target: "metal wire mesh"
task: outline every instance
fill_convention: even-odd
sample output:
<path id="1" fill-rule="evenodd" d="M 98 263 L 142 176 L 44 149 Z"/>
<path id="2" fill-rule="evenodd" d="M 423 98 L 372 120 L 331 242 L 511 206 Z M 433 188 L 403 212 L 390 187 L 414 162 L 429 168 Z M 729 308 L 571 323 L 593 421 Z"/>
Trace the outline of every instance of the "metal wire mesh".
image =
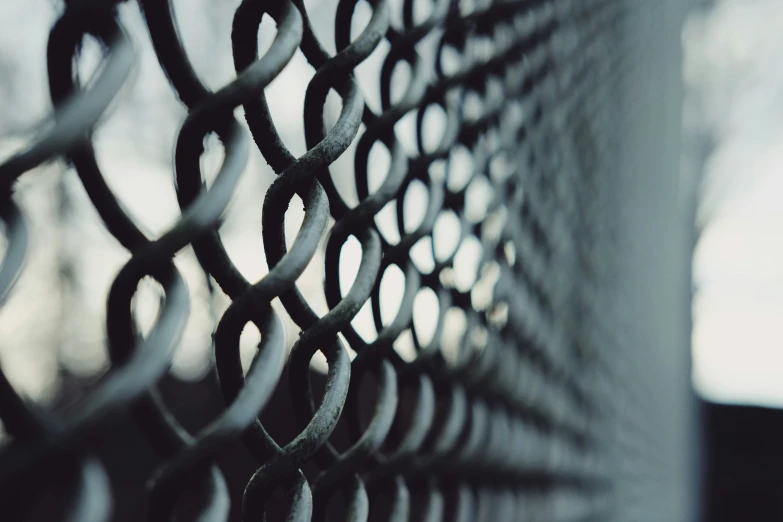
<path id="1" fill-rule="evenodd" d="M 610 238 L 616 133 L 611 109 L 627 56 L 617 28 L 634 3 L 620 0 L 433 1 L 424 17 L 415 8 L 418 1 L 371 0 L 372 17 L 357 37 L 350 39 L 357 0 L 340 0 L 334 22 L 336 54 L 329 54 L 315 33 L 302 0 L 274 2 L 243 0 L 234 14 L 231 38 L 236 79 L 214 91 L 206 87 L 187 57 L 170 2 L 139 0 L 159 64 L 188 113 L 175 143 L 174 174 L 181 217 L 159 238 L 145 235 L 108 186 L 90 141 L 117 92 L 126 82 L 135 58 L 115 2 L 69 1 L 50 33 L 46 59 L 55 124 L 42 136 L 0 166 L 1 210 L 8 244 L 0 271 L 0 303 L 5 302 L 25 262 L 27 227 L 14 199 L 14 182 L 42 163 L 64 156 L 73 167 L 106 228 L 132 256 L 115 279 L 108 296 L 106 334 L 112 365 L 100 382 L 61 415 L 49 413 L 22 398 L 0 372 L 0 417 L 12 440 L 0 452 L 0 486 L 10 513 L 23 514 L 43 484 L 61 484 L 71 499 L 63 520 L 103 520 L 110 516 L 111 488 L 100 461 L 93 457 L 87 435 L 127 408 L 164 463 L 149 481 L 149 519 L 171 520 L 185 492 L 198 492 L 198 520 L 226 520 L 231 502 L 241 502 L 243 520 L 261 520 L 273 495 L 282 497 L 290 520 L 346 519 L 587 521 L 613 519 L 613 395 L 635 387 L 613 372 L 618 342 L 604 316 L 615 247 Z M 155 387 L 167 370 L 189 313 L 189 295 L 172 257 L 190 244 L 202 268 L 232 301 L 214 331 L 214 364 L 225 403 L 225 411 L 199 433 L 188 433 L 171 413 Z M 258 281 L 248 281 L 235 266 L 218 230 L 245 167 L 249 147 L 256 146 L 278 177 L 263 196 L 263 246 L 270 272 Z M 298 158 L 285 147 L 271 115 L 264 91 L 299 50 L 316 71 L 307 88 L 303 112 L 307 152 Z M 258 419 L 277 385 L 286 386 L 300 433 L 290 441 L 274 440 Z M 231 498 L 216 460 L 228 446 L 243 443 L 258 465 L 241 498 Z M 162 285 L 165 297 L 154 326 L 144 335 L 135 324 L 131 304 L 141 279 L 152 277 Z M 319 316 L 296 284 L 326 235 L 323 288 L 329 311 Z M 384 41 L 390 45 L 380 72 L 380 111 L 367 106 L 353 73 Z M 98 40 L 104 49 L 102 65 L 88 83 L 77 73 L 80 48 L 86 36 Z M 225 151 L 216 179 L 207 184 L 199 162 L 207 136 L 217 135 Z M 383 277 L 393 266 L 405 274 L 402 300 L 392 315 L 384 310 Z M 415 298 L 425 288 L 437 295 L 438 311 L 426 337 L 413 311 Z M 250 369 L 243 371 L 239 353 L 239 335 L 249 322 L 261 331 L 261 342 Z M 353 238 L 362 246 L 358 272 L 347 289 L 340 277 L 343 246 Z M 304 205 L 304 219 L 293 242 L 285 240 L 285 211 L 298 197 Z M 327 359 L 328 371 L 323 392 L 312 390 L 309 362 L 319 350 Z M 276 298 L 302 332 L 288 354 L 280 314 L 270 305 Z M 479 260 L 470 274 L 454 266 L 461 245 L 479 244 Z M 351 322 L 369 302 L 378 335 L 368 341 Z M 259 55 L 258 26 L 267 15 L 278 25 L 272 47 Z M 399 121 L 415 117 L 415 151 L 401 144 Z M 392 206 L 397 217 L 394 232 L 378 225 L 377 214 Z M 335 122 L 325 121 L 329 93 L 338 94 L 341 108 Z M 381 182 L 373 178 L 378 147 L 390 158 Z M 415 263 L 410 253 L 421 245 L 432 252 L 431 267 Z M 350 204 L 337 187 L 352 178 L 359 203 Z M 411 190 L 427 193 L 424 211 L 405 203 Z M 400 353 L 398 340 L 407 335 L 416 349 L 413 358 Z M 353 173 L 332 165 L 344 154 L 352 155 Z M 393 76 L 408 68 L 405 88 L 395 90 Z M 333 442 L 336 429 L 352 442 L 344 448 Z M 478 185 L 489 187 L 485 203 L 475 193 Z M 435 133 L 431 120 L 440 116 L 446 123 Z M 390 12 L 397 9 L 401 25 L 390 24 Z M 458 238 L 442 249 L 443 235 Z"/>

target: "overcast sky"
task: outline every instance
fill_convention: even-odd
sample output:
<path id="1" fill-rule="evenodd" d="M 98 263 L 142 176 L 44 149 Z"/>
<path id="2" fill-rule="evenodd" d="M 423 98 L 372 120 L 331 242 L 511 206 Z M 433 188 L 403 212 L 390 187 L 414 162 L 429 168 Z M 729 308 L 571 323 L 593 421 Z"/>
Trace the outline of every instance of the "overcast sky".
<path id="1" fill-rule="evenodd" d="M 702 235 L 696 251 L 694 276 L 697 290 L 694 306 L 694 380 L 698 390 L 709 398 L 722 401 L 783 406 L 783 69 L 780 62 L 783 45 L 783 3 L 779 0 L 724 0 L 716 3 L 714 10 L 691 20 L 684 33 L 686 56 L 684 71 L 689 94 L 685 114 L 686 126 L 712 135 L 714 148 L 707 159 L 704 172 L 705 186 L 701 217 Z"/>

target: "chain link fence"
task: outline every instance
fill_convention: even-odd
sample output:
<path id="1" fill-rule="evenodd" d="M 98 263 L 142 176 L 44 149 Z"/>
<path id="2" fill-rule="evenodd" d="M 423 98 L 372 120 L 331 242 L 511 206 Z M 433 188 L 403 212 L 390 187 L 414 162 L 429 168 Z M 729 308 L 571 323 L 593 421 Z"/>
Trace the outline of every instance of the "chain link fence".
<path id="1" fill-rule="evenodd" d="M 621 0 L 420 1 L 340 0 L 328 22 L 300 0 L 273 2 L 244 0 L 235 8 L 230 36 L 235 80 L 211 89 L 190 60 L 173 5 L 166 1 L 138 0 L 157 60 L 187 113 L 173 148 L 173 181 L 181 212 L 172 227 L 160 234 L 146 233 L 107 180 L 93 144 L 94 133 L 111 116 L 118 92 L 133 81 L 135 55 L 118 1 L 68 0 L 49 35 L 45 61 L 54 116 L 50 127 L 0 166 L 0 210 L 7 244 L 0 269 L 0 304 L 14 308 L 14 283 L 26 267 L 28 225 L 16 197 L 21 183 L 36 184 L 36 166 L 66 158 L 109 234 L 131 255 L 107 291 L 105 336 L 111 364 L 103 377 L 66 407 L 53 412 L 27 399 L 0 372 L 0 417 L 8 437 L 0 455 L 0 501 L 8 520 L 24 519 L 50 490 L 59 493 L 58 520 L 111 520 L 113 488 L 89 436 L 127 411 L 162 461 L 141 500 L 151 521 L 190 516 L 198 520 L 263 520 L 273 503 L 287 520 L 686 521 L 692 516 L 688 366 L 688 216 L 678 210 L 679 21 L 682 5 Z M 192 248 L 213 294 L 225 294 L 231 302 L 214 322 L 212 367 L 225 409 L 198 433 L 182 427 L 157 388 L 184 334 L 194 299 L 174 258 L 184 248 Z M 267 274 L 252 281 L 238 268 L 220 230 L 242 178 L 255 175 L 246 160 L 254 147 L 278 176 L 267 189 L 257 194 Z M 301 110 L 307 152 L 299 156 L 287 146 L 264 90 L 301 54 L 313 69 Z M 217 461 L 223 452 L 242 444 L 257 467 L 242 492 L 229 489 Z M 276 390 L 290 398 L 297 435 L 280 441 L 259 418 Z M 160 306 L 152 325 L 141 327 L 133 309 L 139 284 L 152 278 L 161 286 Z M 374 53 L 383 53 L 373 77 L 379 92 L 366 94 L 355 72 Z M 206 173 L 201 158 L 209 137 L 218 137 L 223 152 L 217 174 Z M 261 334 L 250 366 L 243 367 L 239 339 L 249 323 Z M 87 39 L 100 43 L 102 59 L 91 75 L 85 75 L 79 59 Z M 277 25 L 267 50 L 259 47 L 259 28 L 265 18 Z M 314 262 L 322 266 L 322 284 L 304 286 L 302 276 Z M 326 362 L 325 378 L 317 378 L 310 366 L 319 352 Z M 301 223 L 288 235 L 293 206 L 304 207 Z M 324 43 L 321 27 L 333 25 L 334 42 Z M 372 321 L 360 327 L 356 319 L 363 310 Z M 313 305 L 322 293 L 326 307 Z"/>

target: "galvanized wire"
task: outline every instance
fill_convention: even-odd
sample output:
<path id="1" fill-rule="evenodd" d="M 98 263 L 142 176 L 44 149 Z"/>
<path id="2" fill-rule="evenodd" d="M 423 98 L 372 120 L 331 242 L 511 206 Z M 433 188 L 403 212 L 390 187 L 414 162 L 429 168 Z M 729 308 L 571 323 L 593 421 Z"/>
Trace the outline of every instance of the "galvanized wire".
<path id="1" fill-rule="evenodd" d="M 60 416 L 49 415 L 22 399 L 0 372 L 0 417 L 13 440 L 0 453 L 0 491 L 20 493 L 19 514 L 32 494 L 30 484 L 50 474 L 71 476 L 74 500 L 63 519 L 104 520 L 110 516 L 110 489 L 100 462 L 93 458 L 86 435 L 128 408 L 164 463 L 151 478 L 149 520 L 171 520 L 185 490 L 202 491 L 199 520 L 227 520 L 230 502 L 242 502 L 243 520 L 262 520 L 273 493 L 283 493 L 291 520 L 322 520 L 335 497 L 342 497 L 341 517 L 357 521 L 378 517 L 391 520 L 605 520 L 610 510 L 611 477 L 603 459 L 606 391 L 612 340 L 600 330 L 598 233 L 605 224 L 601 199 L 611 171 L 609 103 L 624 67 L 615 27 L 629 5 L 621 0 L 433 1 L 426 19 L 416 20 L 414 1 L 371 0 L 372 17 L 358 37 L 349 39 L 357 0 L 340 0 L 334 22 L 337 54 L 329 54 L 315 33 L 303 0 L 273 2 L 243 0 L 235 12 L 231 38 L 236 78 L 215 92 L 206 87 L 186 56 L 171 2 L 139 0 L 159 64 L 188 113 L 177 138 L 173 164 L 181 218 L 166 232 L 155 239 L 144 234 L 110 189 L 93 150 L 91 135 L 128 75 L 134 59 L 115 2 L 69 1 L 51 32 L 46 56 L 55 123 L 41 138 L 0 166 L 1 209 L 8 245 L 0 272 L 0 295 L 4 302 L 25 262 L 26 222 L 13 200 L 15 181 L 44 162 L 63 156 L 73 166 L 107 229 L 132 256 L 114 280 L 107 302 L 107 335 L 112 367 L 98 385 Z M 214 332 L 214 360 L 226 406 L 221 416 L 193 435 L 178 422 L 154 387 L 166 372 L 189 313 L 189 297 L 172 256 L 191 244 L 201 265 L 232 301 Z M 258 281 L 245 280 L 225 248 L 217 228 L 245 167 L 250 138 L 278 176 L 263 197 L 263 242 L 269 273 Z M 303 105 L 307 153 L 297 158 L 279 138 L 264 92 L 299 50 L 315 70 Z M 483 251 L 473 282 L 496 276 L 491 302 L 483 304 L 453 282 L 456 247 L 444 256 L 432 244 L 433 270 L 423 270 L 410 255 L 416 244 L 437 237 L 436 220 L 449 211 L 459 219 L 460 241 L 477 238 Z M 259 419 L 286 366 L 288 391 L 300 432 L 285 445 L 273 438 Z M 216 459 L 229 446 L 243 443 L 258 463 L 241 499 L 230 496 Z M 130 302 L 143 278 L 154 277 L 164 288 L 161 313 L 146 336 L 136 330 Z M 296 285 L 326 233 L 324 290 L 329 312 L 319 316 Z M 450 181 L 457 149 L 469 151 L 471 181 L 481 178 L 494 189 L 483 216 L 475 220 L 468 207 L 469 184 Z M 385 41 L 391 45 L 380 72 L 380 113 L 366 105 L 353 71 Z M 427 343 L 416 329 L 414 301 L 421 289 L 432 289 L 439 302 L 435 333 Z M 78 77 L 74 66 L 84 37 L 95 37 L 104 47 L 103 65 L 89 84 Z M 405 276 L 402 301 L 391 321 L 382 315 L 381 279 L 394 264 Z M 338 191 L 332 165 L 352 144 L 357 205 L 349 204 Z M 217 134 L 226 152 L 218 176 L 207 188 L 199 162 L 208 135 Z M 347 292 L 340 286 L 341 249 L 352 236 L 362 245 L 359 271 Z M 461 310 L 468 324 L 456 354 L 445 354 L 440 343 L 452 309 Z M 260 329 L 262 339 L 249 371 L 242 371 L 239 336 L 248 322 Z M 427 189 L 427 208 L 418 226 L 409 226 L 405 196 L 415 183 Z M 285 213 L 296 195 L 304 202 L 305 216 L 295 240 L 286 247 Z M 390 167 L 379 188 L 370 189 L 370 154 L 375 146 L 388 150 Z M 281 319 L 270 304 L 277 297 L 302 333 L 287 357 Z M 319 350 L 329 363 L 324 392 L 317 398 L 310 383 L 310 361 Z M 369 301 L 378 335 L 368 343 L 351 323 Z M 416 119 L 416 152 L 405 150 L 395 125 L 413 111 Z M 258 54 L 258 29 L 264 15 L 278 24 L 274 42 L 262 56 Z M 374 219 L 390 203 L 396 208 L 398 240 L 385 235 Z M 426 115 L 431 109 L 446 114 L 446 124 L 435 146 L 430 145 Z M 343 105 L 333 126 L 323 120 L 328 93 L 337 92 Z M 392 97 L 392 75 L 403 65 L 412 71 L 403 95 Z M 394 344 L 408 330 L 417 351 L 412 361 L 401 357 Z M 352 445 L 339 450 L 330 438 L 342 418 Z M 417 46 L 433 37 L 437 41 L 435 61 L 425 59 Z M 365 375 L 375 385 L 372 408 L 363 407 Z M 443 61 L 448 52 L 460 58 L 456 71 Z M 391 9 L 401 9 L 402 26 L 391 25 Z M 237 107 L 244 108 L 244 124 L 234 118 Z M 345 343 L 358 355 L 351 361 Z"/>

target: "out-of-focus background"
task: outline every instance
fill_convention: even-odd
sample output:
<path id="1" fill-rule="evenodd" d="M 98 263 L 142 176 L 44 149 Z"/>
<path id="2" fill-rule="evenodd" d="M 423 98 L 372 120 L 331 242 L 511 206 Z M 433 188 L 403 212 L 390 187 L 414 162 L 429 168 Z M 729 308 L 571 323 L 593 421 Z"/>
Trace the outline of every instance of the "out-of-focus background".
<path id="1" fill-rule="evenodd" d="M 783 193 L 783 74 L 777 65 L 783 46 L 783 3 L 775 0 L 721 0 L 693 15 L 683 34 L 685 49 L 684 75 L 688 92 L 684 115 L 686 130 L 692 133 L 689 154 L 700 155 L 703 184 L 698 222 L 699 234 L 694 263 L 694 330 L 693 334 L 694 384 L 703 397 L 720 402 L 783 406 L 783 263 L 783 208 L 780 197 Z"/>
<path id="2" fill-rule="evenodd" d="M 780 443 L 783 432 L 783 322 L 783 118 L 783 74 L 779 63 L 783 45 L 783 2 L 776 0 L 702 0 L 683 30 L 685 96 L 684 112 L 684 174 L 702 176 L 697 228 L 698 234 L 694 260 L 693 329 L 693 384 L 704 400 L 706 476 L 707 521 L 778 520 L 783 516 L 783 482 L 779 473 L 783 460 Z"/>

